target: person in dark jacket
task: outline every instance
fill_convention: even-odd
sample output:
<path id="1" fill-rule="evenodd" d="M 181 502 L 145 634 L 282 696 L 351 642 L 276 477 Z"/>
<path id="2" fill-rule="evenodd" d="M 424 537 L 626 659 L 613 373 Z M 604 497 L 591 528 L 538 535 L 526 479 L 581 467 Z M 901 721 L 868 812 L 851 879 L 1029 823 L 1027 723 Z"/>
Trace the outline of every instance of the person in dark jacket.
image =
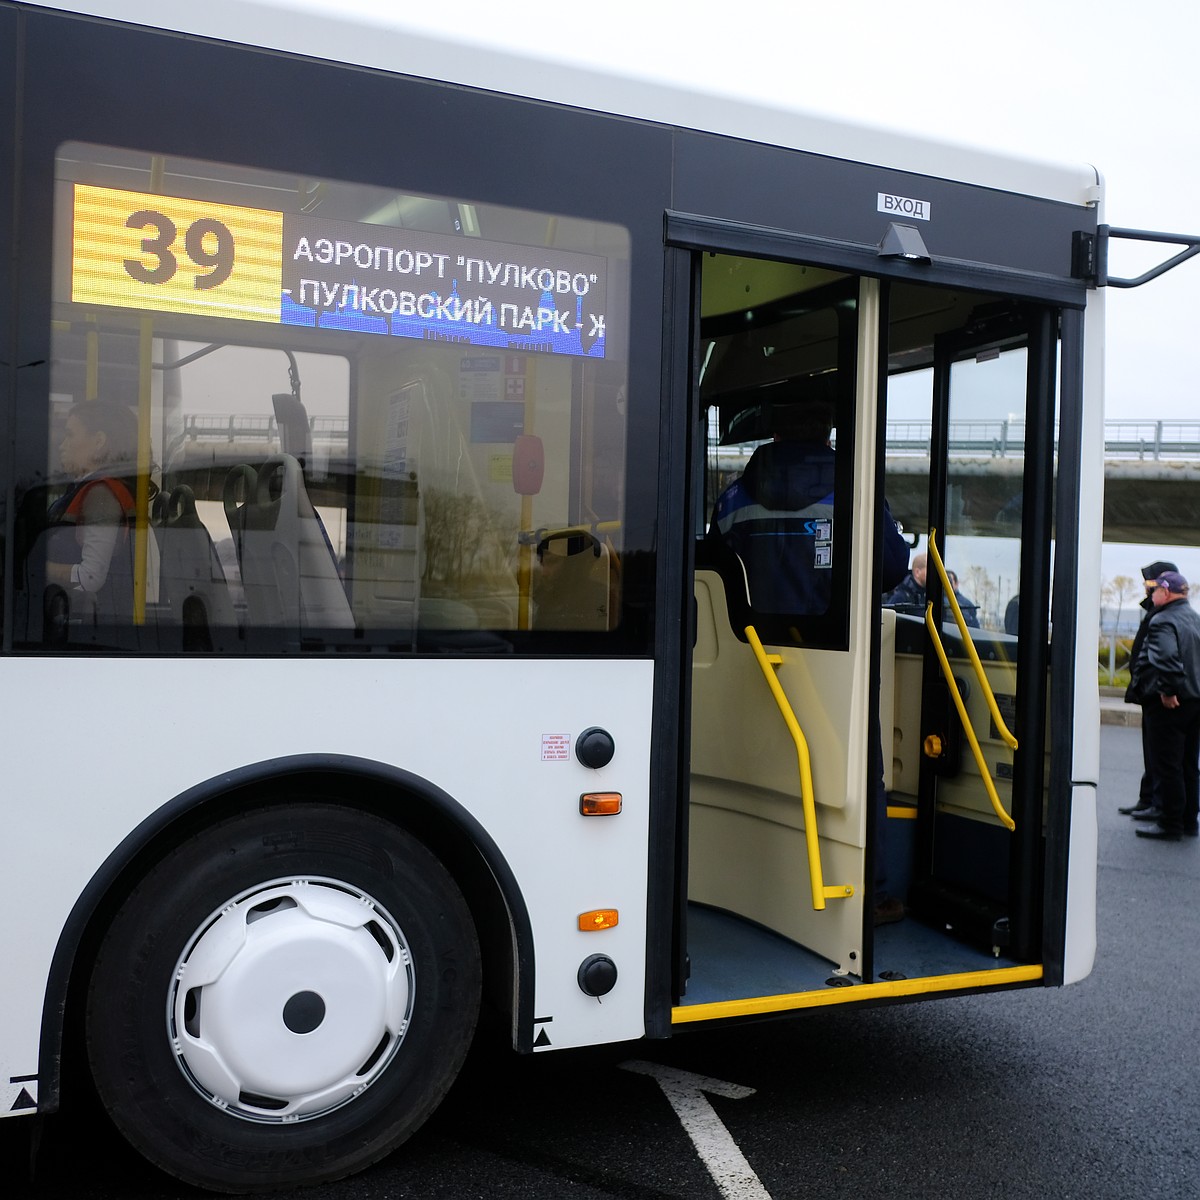
<path id="1" fill-rule="evenodd" d="M 833 414 L 832 407 L 820 401 L 777 408 L 772 415 L 774 439 L 756 449 L 742 475 L 721 494 L 714 510 L 711 532 L 739 556 L 746 572 L 752 607 L 763 612 L 808 615 L 827 613 L 831 600 L 832 535 L 834 515 L 835 452 L 829 443 Z M 883 587 L 890 590 L 904 573 L 908 549 L 884 500 L 880 513 L 883 535 Z"/>
<path id="2" fill-rule="evenodd" d="M 1158 560 L 1142 568 L 1141 573 L 1144 580 L 1145 596 L 1139 606 L 1145 611 L 1135 635 L 1130 654 L 1131 680 L 1124 697 L 1126 703 L 1141 704 L 1133 680 L 1133 666 L 1140 659 L 1150 617 L 1156 611 L 1151 594 L 1155 588 L 1158 576 L 1167 571 L 1179 571 L 1175 562 Z M 1143 707 L 1143 718 L 1141 723 L 1143 770 L 1136 804 L 1118 807 L 1118 812 L 1140 820 L 1154 806 L 1152 776 L 1150 772 L 1150 757 L 1147 745 L 1148 729 L 1156 714 L 1155 709 L 1162 709 L 1155 696 L 1154 705 Z"/>
<path id="3" fill-rule="evenodd" d="M 884 606 L 923 615 L 926 604 L 927 555 L 923 552 L 914 556 L 910 570 L 893 590 L 886 595 L 883 601 Z"/>
<path id="4" fill-rule="evenodd" d="M 958 577 L 954 571 L 947 570 L 946 574 L 963 617 L 965 626 L 979 628 L 978 605 L 960 591 Z M 943 603 L 945 618 L 952 618 L 952 614 L 949 610 L 949 605 L 944 598 Z"/>
<path id="5" fill-rule="evenodd" d="M 737 554 L 745 569 L 752 607 L 768 612 L 807 615 L 825 613 L 831 604 L 831 554 L 834 511 L 835 453 L 829 443 L 834 411 L 827 403 L 800 403 L 774 412 L 774 440 L 757 448 L 741 477 L 720 494 L 709 532 Z M 872 783 L 875 824 L 874 924 L 879 925 L 900 921 L 906 915 L 903 901 L 887 891 L 885 848 L 887 795 L 884 784 L 882 737 L 877 708 L 871 708 L 869 736 L 873 750 Z M 884 591 L 894 588 L 904 574 L 909 549 L 884 499 L 878 511 L 883 543 L 881 586 Z"/>
<path id="6" fill-rule="evenodd" d="M 1165 571 L 1156 579 L 1152 599 L 1156 609 L 1149 621 L 1136 679 L 1140 697 L 1151 707 L 1156 696 L 1162 710 L 1153 720 L 1148 740 L 1155 807 L 1148 816 L 1154 820 L 1136 829 L 1139 837 L 1161 840 L 1178 840 L 1185 834 L 1197 836 L 1200 805 L 1200 615 L 1188 601 L 1189 584 L 1179 572 Z"/>
<path id="7" fill-rule="evenodd" d="M 909 573 L 904 578 L 883 600 L 883 605 L 910 614 L 923 616 L 927 601 L 926 581 L 927 577 L 927 555 L 922 553 L 914 556 Z M 959 590 L 957 574 L 947 569 L 946 575 L 967 627 L 979 628 L 978 605 Z M 943 592 L 943 621 L 953 621 L 953 613 L 947 597 Z"/>

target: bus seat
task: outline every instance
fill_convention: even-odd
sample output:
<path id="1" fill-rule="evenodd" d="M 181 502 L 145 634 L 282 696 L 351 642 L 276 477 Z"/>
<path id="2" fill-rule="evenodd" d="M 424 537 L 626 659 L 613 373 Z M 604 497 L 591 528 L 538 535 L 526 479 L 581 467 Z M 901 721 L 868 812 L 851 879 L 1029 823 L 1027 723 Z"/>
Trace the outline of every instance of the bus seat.
<path id="1" fill-rule="evenodd" d="M 532 589 L 533 609 L 533 627 L 538 629 L 593 630 L 603 631 L 609 629 L 611 590 L 611 554 L 607 545 L 585 528 L 572 528 L 548 531 L 538 543 L 536 553 L 538 566 Z"/>
<path id="2" fill-rule="evenodd" d="M 353 629 L 355 622 L 326 531 L 308 496 L 299 462 L 289 454 L 270 456 L 257 472 L 245 464 L 232 469 L 224 482 L 223 501 L 240 564 L 249 623 L 254 626 L 292 630 Z"/>
<path id="3" fill-rule="evenodd" d="M 194 494 L 185 484 L 174 488 L 161 504 L 161 518 L 156 532 L 159 545 L 161 594 L 170 611 L 172 624 L 181 628 L 183 650 L 209 650 L 222 648 L 222 644 L 238 635 L 238 623 L 224 571 L 209 532 L 197 513 Z"/>

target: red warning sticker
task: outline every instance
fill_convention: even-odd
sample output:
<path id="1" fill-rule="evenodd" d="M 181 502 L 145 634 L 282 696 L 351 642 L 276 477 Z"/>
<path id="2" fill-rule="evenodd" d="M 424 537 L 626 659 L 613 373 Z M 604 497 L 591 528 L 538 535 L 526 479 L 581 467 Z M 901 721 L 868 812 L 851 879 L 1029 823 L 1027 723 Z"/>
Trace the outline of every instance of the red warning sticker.
<path id="1" fill-rule="evenodd" d="M 569 734 L 543 734 L 541 740 L 541 760 L 546 761 L 567 761 L 570 757 L 571 742 Z"/>

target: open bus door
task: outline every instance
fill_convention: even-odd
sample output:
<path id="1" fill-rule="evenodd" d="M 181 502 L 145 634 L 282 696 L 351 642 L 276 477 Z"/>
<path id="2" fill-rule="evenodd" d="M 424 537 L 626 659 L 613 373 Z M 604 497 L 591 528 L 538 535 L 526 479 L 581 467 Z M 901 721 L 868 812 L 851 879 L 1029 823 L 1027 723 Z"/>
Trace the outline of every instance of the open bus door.
<path id="1" fill-rule="evenodd" d="M 800 992 L 861 971 L 864 904 L 865 795 L 869 787 L 870 597 L 850 585 L 871 572 L 870 509 L 853 504 L 860 478 L 872 475 L 874 374 L 859 358 L 874 351 L 860 333 L 876 321 L 878 288 L 853 276 L 789 263 L 716 255 L 702 259 L 694 396 L 699 420 L 696 468 L 706 483 L 696 502 L 695 639 L 692 668 L 687 940 L 692 975 L 685 1006 L 746 999 L 747 995 Z M 778 521 L 758 510 L 772 503 L 766 496 L 731 502 L 729 486 L 766 464 L 785 437 L 812 457 L 812 478 L 800 480 L 799 516 Z M 749 939 L 737 953 L 748 955 L 730 986 L 714 983 L 709 970 L 732 944 Z M 800 578 L 778 588 L 760 565 L 777 554 L 788 543 L 787 560 L 801 562 Z M 809 468 L 779 462 L 769 469 L 780 480 Z M 733 504 L 741 538 L 721 536 Z M 789 961 L 791 947 L 804 947 L 803 964 Z"/>
<path id="2" fill-rule="evenodd" d="M 694 596 L 688 803 L 683 810 L 677 1023 L 829 1004 L 831 988 L 854 989 L 853 998 L 1031 981 L 1040 978 L 1047 631 L 1056 329 L 1052 309 L 1022 308 L 1003 296 L 882 281 L 789 262 L 706 253 L 693 260 Z M 924 551 L 930 527 L 951 570 L 977 551 L 981 561 L 959 585 L 1020 590 L 1020 636 L 1004 634 L 998 599 L 987 592 L 986 628 L 970 629 L 982 666 L 960 688 L 971 653 L 955 624 L 881 606 L 880 570 L 885 494 L 911 545 Z M 781 492 L 762 491 L 760 463 L 778 461 L 777 440 L 797 409 L 826 411 L 831 419 L 822 486 L 781 514 Z M 1029 432 L 1024 454 L 963 459 L 952 435 L 974 402 L 1017 416 Z M 883 425 L 892 418 L 892 383 L 920 408 L 924 442 L 896 470 Z M 789 608 L 761 580 L 762 558 L 795 555 L 822 578 Z M 897 924 L 875 926 L 875 895 L 884 887 L 906 903 L 910 916 Z M 968 734 L 952 701 L 935 645 L 940 643 L 967 712 Z M 1004 373 L 972 402 L 972 375 L 994 361 Z M 994 561 L 978 538 L 995 538 L 1009 557 Z M 930 597 L 940 612 L 941 591 L 930 563 Z M 889 804 L 877 802 L 879 759 Z M 1039 680 L 1016 701 L 1017 678 Z M 1020 750 L 1008 746 L 1001 727 L 1013 726 Z M 731 508 L 746 522 L 731 539 Z M 821 437 L 809 424 L 803 434 L 815 448 Z"/>

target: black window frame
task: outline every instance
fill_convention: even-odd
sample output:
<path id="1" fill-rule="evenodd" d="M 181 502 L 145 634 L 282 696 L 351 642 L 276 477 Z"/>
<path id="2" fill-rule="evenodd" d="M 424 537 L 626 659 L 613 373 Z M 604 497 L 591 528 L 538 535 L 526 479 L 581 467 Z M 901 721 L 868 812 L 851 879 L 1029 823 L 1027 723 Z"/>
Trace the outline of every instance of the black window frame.
<path id="1" fill-rule="evenodd" d="M 492 203 L 622 225 L 630 232 L 630 327 L 621 614 L 611 632 L 532 630 L 499 631 L 482 646 L 474 639 L 419 642 L 415 652 L 649 657 L 654 651 L 659 524 L 655 465 L 662 455 L 659 404 L 663 278 L 662 215 L 670 200 L 671 133 L 659 127 L 477 90 L 61 14 L 4 11 L 5 19 L 19 25 L 22 122 L 19 203 L 22 231 L 18 265 L 17 357 L 26 364 L 11 411 L 22 414 L 12 440 L 12 470 L 33 478 L 46 462 L 53 191 L 56 149 L 67 142 L 109 145 L 358 182 L 431 195 L 467 196 Z M 278 112 L 285 95 L 290 122 L 264 131 L 243 114 Z M 372 113 L 422 113 L 419 121 L 380 123 Z M 11 619 L 3 648 L 12 650 Z M 614 160 L 628 168 L 615 174 Z"/>

